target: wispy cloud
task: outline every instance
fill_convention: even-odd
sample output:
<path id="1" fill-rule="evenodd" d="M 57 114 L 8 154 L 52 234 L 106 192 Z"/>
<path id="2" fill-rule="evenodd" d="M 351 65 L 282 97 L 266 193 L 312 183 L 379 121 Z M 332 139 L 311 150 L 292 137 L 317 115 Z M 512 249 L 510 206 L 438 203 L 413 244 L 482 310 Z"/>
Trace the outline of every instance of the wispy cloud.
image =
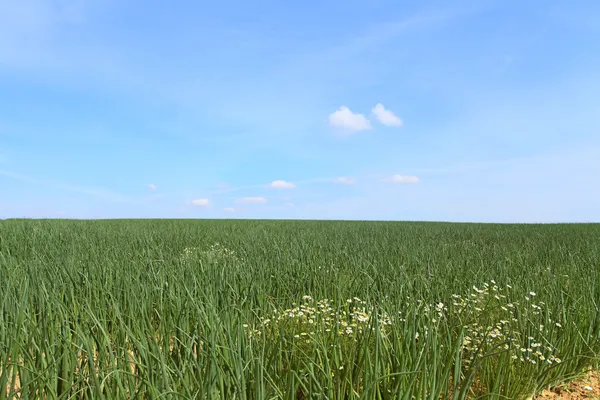
<path id="1" fill-rule="evenodd" d="M 153 191 L 157 189 L 157 186 L 154 184 L 150 184 L 146 186 L 148 187 L 148 189 Z"/>
<path id="2" fill-rule="evenodd" d="M 382 179 L 382 181 L 392 183 L 417 183 L 421 180 L 416 176 L 409 176 L 396 174 L 389 177 Z"/>
<path id="3" fill-rule="evenodd" d="M 209 205 L 210 203 L 211 202 L 207 199 L 203 198 L 199 199 L 195 199 L 191 201 L 192 205 L 198 207 L 204 207 Z"/>
<path id="4" fill-rule="evenodd" d="M 227 207 L 223 209 L 225 212 L 230 213 L 234 213 L 236 211 L 235 208 L 231 207 Z"/>
<path id="5" fill-rule="evenodd" d="M 330 126 L 340 129 L 346 133 L 354 132 L 371 129 L 371 125 L 368 119 L 363 114 L 353 113 L 347 106 L 341 106 L 338 110 L 329 115 L 328 120 Z"/>
<path id="6" fill-rule="evenodd" d="M 378 103 L 372 110 L 373 116 L 382 124 L 391 127 L 400 127 L 403 125 L 403 121 L 396 115 L 392 111 L 386 110 L 382 103 Z"/>
<path id="7" fill-rule="evenodd" d="M 236 203 L 243 204 L 263 204 L 268 202 L 268 199 L 264 197 L 244 197 L 239 199 L 238 200 L 237 198 Z"/>
<path id="8" fill-rule="evenodd" d="M 276 180 L 269 184 L 268 187 L 276 189 L 292 189 L 296 187 L 295 183 L 285 181 L 283 180 Z"/>
<path id="9" fill-rule="evenodd" d="M 355 179 L 351 177 L 340 177 L 335 179 L 335 182 L 348 185 L 356 183 L 356 179 Z"/>
<path id="10" fill-rule="evenodd" d="M 94 56 L 94 52 L 98 54 L 103 51 L 90 41 L 87 46 L 82 46 L 76 37 L 65 38 L 61 35 L 70 28 L 84 23 L 92 13 L 101 7 L 100 2 L 94 1 L 64 0 L 58 1 L 29 0 L 31 1 L 0 1 L 0 53 L 3 57 L 4 66 L 15 68 L 24 67 L 28 69 L 74 71 L 84 75 L 88 73 L 77 67 L 85 66 L 94 71 L 99 71 L 109 64 Z M 86 52 L 89 57 L 75 57 L 77 52 Z"/>
<path id="11" fill-rule="evenodd" d="M 32 177 L 5 170 L 0 170 L 0 175 L 16 180 L 50 188 L 83 194 L 96 199 L 109 202 L 117 203 L 144 204 L 162 196 L 157 194 L 149 197 L 139 198 L 118 193 L 108 189 L 102 188 L 79 186 L 72 185 L 54 181 L 37 179 Z"/>
<path id="12" fill-rule="evenodd" d="M 228 76 L 217 70 L 212 71 L 217 78 L 190 80 L 190 74 L 174 73 L 170 66 L 157 64 L 156 68 L 148 68 L 148 63 L 137 59 L 145 50 L 130 52 L 130 43 L 120 40 L 121 35 L 100 35 L 82 43 L 70 35 L 69 24 L 76 24 L 85 19 L 96 19 L 99 27 L 107 23 L 103 16 L 121 11 L 121 3 L 113 10 L 115 2 L 74 0 L 48 1 L 32 0 L 28 1 L 0 2 L 0 43 L 4 37 L 12 44 L 10 68 L 16 71 L 36 71 L 44 76 L 70 76 L 69 83 L 89 88 L 101 83 L 102 89 L 129 93 L 166 102 L 195 112 L 182 114 L 184 123 L 196 123 L 196 108 L 213 116 L 212 120 L 227 125 L 233 123 L 244 127 L 243 134 L 219 135 L 212 137 L 201 135 L 202 139 L 222 143 L 245 143 L 235 148 L 228 148 L 229 152 L 248 153 L 257 147 L 270 147 L 287 154 L 307 151 L 301 144 L 309 131 L 307 121 L 320 121 L 324 105 L 339 92 L 339 65 L 355 65 L 365 59 L 364 53 L 408 33 L 436 27 L 456 15 L 440 8 L 415 10 L 406 18 L 384 23 L 363 23 L 337 43 L 330 41 L 303 47 L 297 51 L 285 52 L 268 63 L 268 70 L 255 74 L 249 79 L 243 74 Z M 23 19 L 33 22 L 20 22 L 20 32 L 35 36 L 34 40 L 12 39 L 14 30 L 9 26 L 3 36 L 1 26 L 4 20 Z M 245 43 L 251 43 L 258 48 L 264 36 L 261 26 L 253 26 L 238 47 L 243 48 Z M 210 29 L 198 28 L 204 37 L 217 37 L 215 44 L 227 39 Z M 200 56 L 187 64 L 191 70 L 208 68 Z M 353 128 L 338 128 L 341 135 L 356 132 L 356 124 Z M 183 134 L 187 141 L 198 140 L 200 135 Z M 36 30 L 29 29 L 27 23 L 43 27 Z M 360 80 L 343 84 L 361 86 Z M 2 7 L 14 9 L 6 13 Z M 202 76 L 214 76 L 209 71 Z M 197 93 L 211 93 L 207 97 Z M 170 128 L 171 135 L 178 135 Z M 26 17 L 18 17 L 26 11 Z M 292 94 L 283 97 L 282 92 Z M 0 44 L 0 55 L 4 50 Z M 364 118 L 368 127 L 370 122 Z"/>

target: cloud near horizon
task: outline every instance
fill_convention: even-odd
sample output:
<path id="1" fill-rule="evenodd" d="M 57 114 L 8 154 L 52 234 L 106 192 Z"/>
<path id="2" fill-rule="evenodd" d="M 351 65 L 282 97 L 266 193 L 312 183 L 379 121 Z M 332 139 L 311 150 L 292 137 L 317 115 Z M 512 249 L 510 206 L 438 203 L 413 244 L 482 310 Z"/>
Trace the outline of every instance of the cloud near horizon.
<path id="1" fill-rule="evenodd" d="M 211 202 L 207 199 L 195 199 L 191 202 L 193 206 L 201 207 L 208 206 L 210 203 Z"/>
<path id="2" fill-rule="evenodd" d="M 397 174 L 395 174 L 390 177 L 386 178 L 383 179 L 384 182 L 395 183 L 417 183 L 421 180 L 416 176 L 408 176 Z"/>
<path id="3" fill-rule="evenodd" d="M 244 197 L 239 199 L 238 200 L 237 198 L 236 203 L 243 204 L 263 204 L 268 202 L 268 199 L 264 197 Z"/>
<path id="4" fill-rule="evenodd" d="M 270 188 L 279 189 L 292 189 L 296 187 L 296 185 L 295 184 L 291 182 L 287 182 L 283 180 L 277 180 L 272 182 L 272 183 L 268 185 Z"/>

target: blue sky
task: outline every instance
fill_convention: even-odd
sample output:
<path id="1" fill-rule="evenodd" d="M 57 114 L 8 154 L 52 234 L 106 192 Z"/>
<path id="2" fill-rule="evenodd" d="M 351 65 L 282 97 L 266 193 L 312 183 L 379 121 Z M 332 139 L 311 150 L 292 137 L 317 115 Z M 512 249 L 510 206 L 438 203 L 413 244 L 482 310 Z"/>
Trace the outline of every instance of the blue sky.
<path id="1" fill-rule="evenodd" d="M 81 218 L 277 218 L 419 220 L 510 222 L 600 221 L 600 3 L 596 1 L 485 1 L 310 0 L 298 2 L 268 0 L 219 2 L 135 0 L 0 0 L 0 218 L 19 217 Z"/>

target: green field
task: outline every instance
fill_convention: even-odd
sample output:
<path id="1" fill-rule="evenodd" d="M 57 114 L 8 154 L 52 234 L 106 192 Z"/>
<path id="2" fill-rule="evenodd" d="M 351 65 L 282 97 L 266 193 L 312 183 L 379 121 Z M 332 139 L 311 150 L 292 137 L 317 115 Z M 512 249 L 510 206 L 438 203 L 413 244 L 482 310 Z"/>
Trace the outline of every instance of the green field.
<path id="1" fill-rule="evenodd" d="M 305 399 L 312 398 L 347 399 L 462 399 L 466 398 L 509 399 L 527 398 L 545 387 L 571 379 L 589 367 L 597 367 L 600 350 L 600 225 L 504 225 L 374 222 L 134 220 L 104 221 L 43 221 L 12 220 L 0 222 L 0 389 L 0 397 L 41 398 Z"/>

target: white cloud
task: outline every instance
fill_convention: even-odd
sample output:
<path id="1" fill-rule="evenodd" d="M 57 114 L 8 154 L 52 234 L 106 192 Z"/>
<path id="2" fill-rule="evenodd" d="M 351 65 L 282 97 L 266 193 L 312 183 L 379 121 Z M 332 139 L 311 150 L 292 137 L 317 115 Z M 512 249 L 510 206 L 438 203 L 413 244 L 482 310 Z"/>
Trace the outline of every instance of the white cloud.
<path id="1" fill-rule="evenodd" d="M 286 205 L 289 207 L 294 207 L 294 203 L 287 203 Z"/>
<path id="2" fill-rule="evenodd" d="M 150 184 L 146 186 L 148 187 L 148 189 L 152 190 L 156 190 L 157 188 L 155 184 Z"/>
<path id="3" fill-rule="evenodd" d="M 400 127 L 403 125 L 403 121 L 391 111 L 385 109 L 385 107 L 380 102 L 372 109 L 372 113 L 377 120 L 384 125 L 392 127 Z"/>
<path id="4" fill-rule="evenodd" d="M 226 183 L 220 183 L 215 186 L 219 189 L 228 189 L 231 187 Z"/>
<path id="5" fill-rule="evenodd" d="M 330 125 L 334 127 L 352 131 L 358 131 L 371 129 L 371 125 L 369 120 L 362 114 L 354 113 L 346 106 L 341 106 L 338 110 L 331 114 L 329 116 L 328 120 Z"/>
<path id="6" fill-rule="evenodd" d="M 196 199 L 191 201 L 192 205 L 199 207 L 208 206 L 210 203 L 208 199 Z"/>
<path id="7" fill-rule="evenodd" d="M 416 176 L 408 176 L 396 174 L 388 178 L 384 178 L 383 181 L 387 182 L 396 183 L 417 183 L 421 180 Z"/>
<path id="8" fill-rule="evenodd" d="M 354 178 L 350 177 L 340 177 L 335 180 L 337 183 L 348 184 L 352 184 L 356 183 L 356 180 Z"/>
<path id="9" fill-rule="evenodd" d="M 235 211 L 235 209 L 231 207 L 227 207 L 223 209 L 225 212 L 231 213 L 234 213 Z"/>
<path id="10" fill-rule="evenodd" d="M 281 180 L 275 180 L 277 181 L 273 181 L 269 186 L 270 188 L 281 189 L 292 189 L 296 187 L 296 185 L 290 182 L 288 182 Z"/>
<path id="11" fill-rule="evenodd" d="M 242 203 L 251 204 L 263 204 L 268 202 L 268 199 L 264 197 L 245 197 L 237 200 L 236 202 L 239 203 L 244 204 Z"/>

